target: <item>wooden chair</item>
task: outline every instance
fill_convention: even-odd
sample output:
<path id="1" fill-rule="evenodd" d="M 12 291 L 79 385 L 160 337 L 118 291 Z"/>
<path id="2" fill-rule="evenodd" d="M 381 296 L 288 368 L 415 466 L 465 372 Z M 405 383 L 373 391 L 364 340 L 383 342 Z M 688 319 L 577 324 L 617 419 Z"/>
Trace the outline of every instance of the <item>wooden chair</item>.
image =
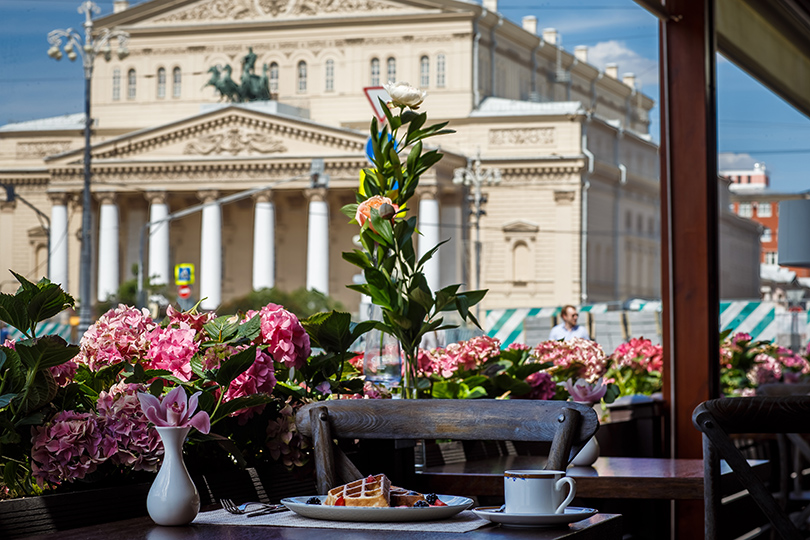
<path id="1" fill-rule="evenodd" d="M 693 422 L 703 435 L 705 521 L 705 539 L 715 540 L 721 528 L 719 513 L 721 504 L 720 469 L 720 459 L 725 460 L 740 482 L 770 521 L 774 530 L 782 539 L 797 540 L 805 538 L 798 527 L 794 524 L 766 486 L 755 474 L 740 451 L 728 435 L 741 433 L 764 434 L 797 433 L 810 433 L 810 396 L 758 397 L 724 398 L 706 401 L 697 407 L 693 414 Z"/>
<path id="2" fill-rule="evenodd" d="M 296 423 L 300 432 L 313 439 L 318 491 L 323 494 L 336 485 L 338 476 L 346 483 L 376 471 L 361 472 L 338 448 L 333 448 L 332 439 L 434 439 L 543 441 L 552 443 L 546 468 L 550 470 L 565 470 L 571 459 L 597 430 L 599 425 L 596 413 L 591 407 L 574 402 L 523 400 L 340 400 L 312 403 L 299 410 Z"/>

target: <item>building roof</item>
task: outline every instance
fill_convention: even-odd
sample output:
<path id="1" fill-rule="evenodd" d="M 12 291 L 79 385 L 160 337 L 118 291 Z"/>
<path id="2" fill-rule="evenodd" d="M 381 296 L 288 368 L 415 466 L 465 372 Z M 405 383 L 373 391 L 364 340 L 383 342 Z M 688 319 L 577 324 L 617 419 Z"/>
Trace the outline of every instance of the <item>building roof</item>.
<path id="1" fill-rule="evenodd" d="M 71 130 L 82 130 L 85 126 L 85 113 L 75 113 L 51 117 L 7 124 L 0 127 L 0 132 L 40 131 Z"/>
<path id="2" fill-rule="evenodd" d="M 791 283 L 796 277 L 796 273 L 784 267 L 774 264 L 760 264 L 760 276 L 763 281 L 768 281 L 776 283 Z"/>

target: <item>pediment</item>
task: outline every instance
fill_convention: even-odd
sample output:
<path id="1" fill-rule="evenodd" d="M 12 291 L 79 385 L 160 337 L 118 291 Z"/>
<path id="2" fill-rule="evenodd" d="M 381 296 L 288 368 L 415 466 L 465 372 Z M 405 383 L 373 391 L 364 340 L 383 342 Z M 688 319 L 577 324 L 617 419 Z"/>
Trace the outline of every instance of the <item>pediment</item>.
<path id="1" fill-rule="evenodd" d="M 325 155 L 355 157 L 363 156 L 366 138 L 361 134 L 290 117 L 256 111 L 238 106 L 228 106 L 221 109 L 162 126 L 132 133 L 93 145 L 91 152 L 95 163 L 114 162 L 165 162 L 174 161 L 320 157 Z M 71 165 L 83 162 L 82 149 L 48 158 L 48 166 Z"/>
<path id="2" fill-rule="evenodd" d="M 141 27 L 192 25 L 243 22 L 276 22 L 318 19 L 353 18 L 386 15 L 426 14 L 449 10 L 457 11 L 462 4 L 453 0 L 168 0 L 154 0 L 106 18 L 100 23 Z"/>
<path id="3" fill-rule="evenodd" d="M 539 225 L 523 220 L 517 220 L 506 223 L 502 227 L 502 231 L 505 233 L 524 233 L 531 234 L 539 232 Z"/>

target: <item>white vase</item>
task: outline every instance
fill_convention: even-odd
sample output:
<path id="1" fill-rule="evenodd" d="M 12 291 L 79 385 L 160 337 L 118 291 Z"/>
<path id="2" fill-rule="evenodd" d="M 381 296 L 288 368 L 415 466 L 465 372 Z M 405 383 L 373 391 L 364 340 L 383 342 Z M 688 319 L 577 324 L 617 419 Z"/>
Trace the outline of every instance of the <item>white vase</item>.
<path id="1" fill-rule="evenodd" d="M 572 459 L 571 464 L 578 467 L 589 466 L 595 462 L 599 456 L 600 449 L 596 437 L 592 436 L 576 456 Z"/>
<path id="2" fill-rule="evenodd" d="M 166 526 L 184 525 L 192 522 L 200 510 L 200 498 L 199 493 L 190 476 L 183 461 L 182 446 L 191 427 L 156 427 L 163 442 L 164 450 L 163 461 L 157 476 L 150 489 L 147 499 L 147 509 L 150 516 L 156 524 Z"/>

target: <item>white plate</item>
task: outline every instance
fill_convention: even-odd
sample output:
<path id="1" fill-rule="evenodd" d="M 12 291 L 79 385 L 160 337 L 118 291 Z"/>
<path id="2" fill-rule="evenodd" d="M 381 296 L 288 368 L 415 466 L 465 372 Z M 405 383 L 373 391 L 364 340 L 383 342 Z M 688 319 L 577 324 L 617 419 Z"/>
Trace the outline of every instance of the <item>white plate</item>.
<path id="1" fill-rule="evenodd" d="M 473 504 L 472 499 L 464 497 L 447 495 L 439 495 L 439 499 L 448 506 L 412 507 L 387 507 L 383 508 L 371 507 L 354 507 L 305 504 L 310 497 L 294 497 L 282 499 L 281 503 L 294 512 L 302 516 L 315 519 L 342 521 L 373 522 L 398 521 L 423 521 L 445 519 L 451 517 L 468 508 Z M 327 496 L 317 496 L 323 502 Z"/>
<path id="2" fill-rule="evenodd" d="M 597 513 L 597 509 L 577 507 L 567 507 L 564 514 L 508 514 L 499 507 L 481 507 L 473 509 L 473 512 L 480 517 L 511 527 L 548 527 L 565 525 L 586 519 Z"/>

